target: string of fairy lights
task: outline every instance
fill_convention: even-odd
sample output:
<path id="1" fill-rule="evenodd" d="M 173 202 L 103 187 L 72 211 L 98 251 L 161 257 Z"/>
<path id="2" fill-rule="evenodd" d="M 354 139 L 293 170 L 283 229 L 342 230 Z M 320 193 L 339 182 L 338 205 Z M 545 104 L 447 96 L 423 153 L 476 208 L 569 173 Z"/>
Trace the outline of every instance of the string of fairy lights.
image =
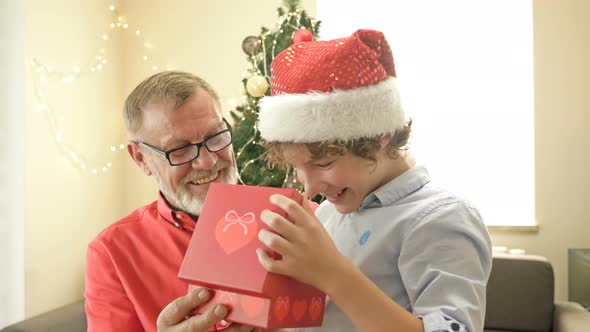
<path id="1" fill-rule="evenodd" d="M 31 59 L 30 65 L 34 76 L 33 83 L 35 91 L 36 105 L 38 112 L 44 114 L 53 140 L 57 145 L 61 153 L 70 161 L 73 166 L 84 173 L 95 175 L 106 173 L 113 167 L 112 161 L 96 162 L 83 153 L 69 141 L 58 120 L 58 110 L 51 105 L 51 98 L 47 92 L 46 85 L 51 83 L 64 84 L 73 84 L 81 79 L 101 75 L 109 62 L 107 55 L 108 43 L 113 37 L 115 33 L 130 33 L 143 48 L 141 59 L 149 71 L 170 70 L 176 69 L 171 65 L 161 66 L 156 63 L 152 54 L 154 47 L 152 43 L 145 38 L 141 30 L 128 22 L 126 17 L 120 14 L 116 5 L 112 4 L 107 7 L 112 19 L 107 28 L 99 37 L 103 44 L 85 65 L 75 64 L 59 68 L 44 61 L 38 56 Z M 277 39 L 283 32 L 283 28 L 288 26 L 294 29 L 303 29 L 301 23 L 303 10 L 297 9 L 281 16 L 271 29 L 258 36 L 249 36 L 244 40 L 243 49 L 248 56 L 248 64 L 242 76 L 248 79 L 243 93 L 242 102 L 246 104 L 246 112 L 255 112 L 256 105 L 259 98 L 265 95 L 269 88 L 270 74 L 265 65 L 262 72 L 256 62 L 262 60 L 266 64 L 268 59 L 276 56 Z M 241 156 L 243 151 L 251 144 L 260 146 L 260 142 L 256 138 L 257 128 L 255 123 L 251 135 L 247 142 L 235 155 L 238 160 Z M 114 154 L 125 150 L 126 144 L 122 142 L 109 145 L 104 149 Z M 297 183 L 292 172 L 287 172 L 284 184 L 288 186 Z M 240 177 L 247 167 L 263 157 L 259 156 L 246 162 L 240 173 Z M 228 102 L 230 109 L 234 109 L 237 103 L 236 99 L 230 98 Z M 273 38 L 271 50 L 267 50 L 265 46 L 267 38 Z"/>
<path id="2" fill-rule="evenodd" d="M 85 173 L 95 175 L 108 172 L 114 164 L 110 161 L 98 163 L 92 160 L 78 149 L 66 139 L 66 135 L 58 120 L 58 110 L 51 105 L 51 96 L 48 96 L 46 85 L 50 83 L 65 84 L 73 84 L 82 78 L 100 75 L 109 63 L 106 53 L 107 45 L 115 33 L 119 31 L 131 32 L 144 48 L 141 60 L 150 70 L 155 72 L 160 69 L 173 70 L 174 66 L 159 66 L 153 60 L 150 52 L 153 48 L 152 44 L 143 37 L 142 31 L 138 28 L 132 29 L 125 16 L 120 15 L 115 4 L 110 4 L 108 8 L 112 18 L 107 31 L 99 35 L 104 44 L 85 65 L 75 64 L 62 69 L 42 61 L 40 57 L 32 57 L 30 64 L 33 75 L 33 85 L 35 90 L 36 106 L 38 112 L 44 114 L 52 137 L 61 152 L 76 168 Z M 106 147 L 107 151 L 116 153 L 125 149 L 126 143 L 117 143 Z"/>

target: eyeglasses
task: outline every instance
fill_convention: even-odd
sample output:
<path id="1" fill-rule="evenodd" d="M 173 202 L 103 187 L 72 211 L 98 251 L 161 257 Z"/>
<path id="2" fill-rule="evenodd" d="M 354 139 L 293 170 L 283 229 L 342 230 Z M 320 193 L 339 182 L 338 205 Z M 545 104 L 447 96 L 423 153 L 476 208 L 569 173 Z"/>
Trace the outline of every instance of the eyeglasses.
<path id="1" fill-rule="evenodd" d="M 217 152 L 229 146 L 232 142 L 232 128 L 225 118 L 223 120 L 227 127 L 227 129 L 221 131 L 207 138 L 201 142 L 186 145 L 166 151 L 163 151 L 144 142 L 135 142 L 165 157 L 169 162 L 171 166 L 177 166 L 191 162 L 199 157 L 200 148 L 203 146 L 211 153 Z"/>

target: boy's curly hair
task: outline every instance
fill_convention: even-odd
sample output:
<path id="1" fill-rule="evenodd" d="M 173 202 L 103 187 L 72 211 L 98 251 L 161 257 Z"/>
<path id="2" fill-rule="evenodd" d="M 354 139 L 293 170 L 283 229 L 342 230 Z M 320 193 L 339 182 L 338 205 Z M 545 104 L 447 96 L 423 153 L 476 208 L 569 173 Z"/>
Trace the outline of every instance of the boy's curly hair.
<path id="1" fill-rule="evenodd" d="M 325 157 L 337 155 L 344 155 L 346 151 L 350 151 L 353 155 L 376 162 L 376 155 L 380 147 L 380 141 L 382 136 L 367 138 L 362 138 L 346 141 L 326 142 L 304 143 L 282 142 L 268 142 L 262 139 L 262 144 L 266 150 L 266 158 L 270 165 L 281 167 L 287 167 L 288 163 L 284 155 L 284 150 L 290 146 L 304 145 L 311 154 L 313 160 L 317 160 Z M 389 157 L 394 159 L 400 157 L 407 149 L 411 133 L 412 119 L 408 123 L 394 133 L 388 143 L 387 148 L 387 153 Z"/>

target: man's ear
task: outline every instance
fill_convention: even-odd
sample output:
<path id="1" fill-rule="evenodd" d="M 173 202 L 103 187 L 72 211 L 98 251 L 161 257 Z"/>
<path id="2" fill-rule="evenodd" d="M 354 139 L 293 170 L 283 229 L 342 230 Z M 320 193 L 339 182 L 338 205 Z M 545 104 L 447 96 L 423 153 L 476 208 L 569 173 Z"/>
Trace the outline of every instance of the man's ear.
<path id="1" fill-rule="evenodd" d="M 153 174 L 152 173 L 146 162 L 145 157 L 142 151 L 137 143 L 130 140 L 127 144 L 127 150 L 131 157 L 138 166 L 143 170 L 146 175 L 150 176 Z"/>

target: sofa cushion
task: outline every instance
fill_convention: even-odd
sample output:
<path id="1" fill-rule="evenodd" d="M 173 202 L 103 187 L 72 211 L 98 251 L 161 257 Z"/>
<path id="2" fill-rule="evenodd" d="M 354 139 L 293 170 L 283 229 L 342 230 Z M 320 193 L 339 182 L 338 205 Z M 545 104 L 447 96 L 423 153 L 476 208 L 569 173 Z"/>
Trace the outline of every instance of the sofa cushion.
<path id="1" fill-rule="evenodd" d="M 552 266 L 544 257 L 528 255 L 507 255 L 495 254 L 493 260 L 492 269 L 487 288 L 487 298 L 485 328 L 489 331 L 516 331 L 547 332 L 551 331 L 554 306 L 554 276 Z"/>
<path id="2" fill-rule="evenodd" d="M 33 317 L 13 325 L 7 327 L 1 330 L 0 332 L 85 332 L 87 329 L 87 322 L 85 312 L 84 300 L 65 306 L 43 314 Z"/>

